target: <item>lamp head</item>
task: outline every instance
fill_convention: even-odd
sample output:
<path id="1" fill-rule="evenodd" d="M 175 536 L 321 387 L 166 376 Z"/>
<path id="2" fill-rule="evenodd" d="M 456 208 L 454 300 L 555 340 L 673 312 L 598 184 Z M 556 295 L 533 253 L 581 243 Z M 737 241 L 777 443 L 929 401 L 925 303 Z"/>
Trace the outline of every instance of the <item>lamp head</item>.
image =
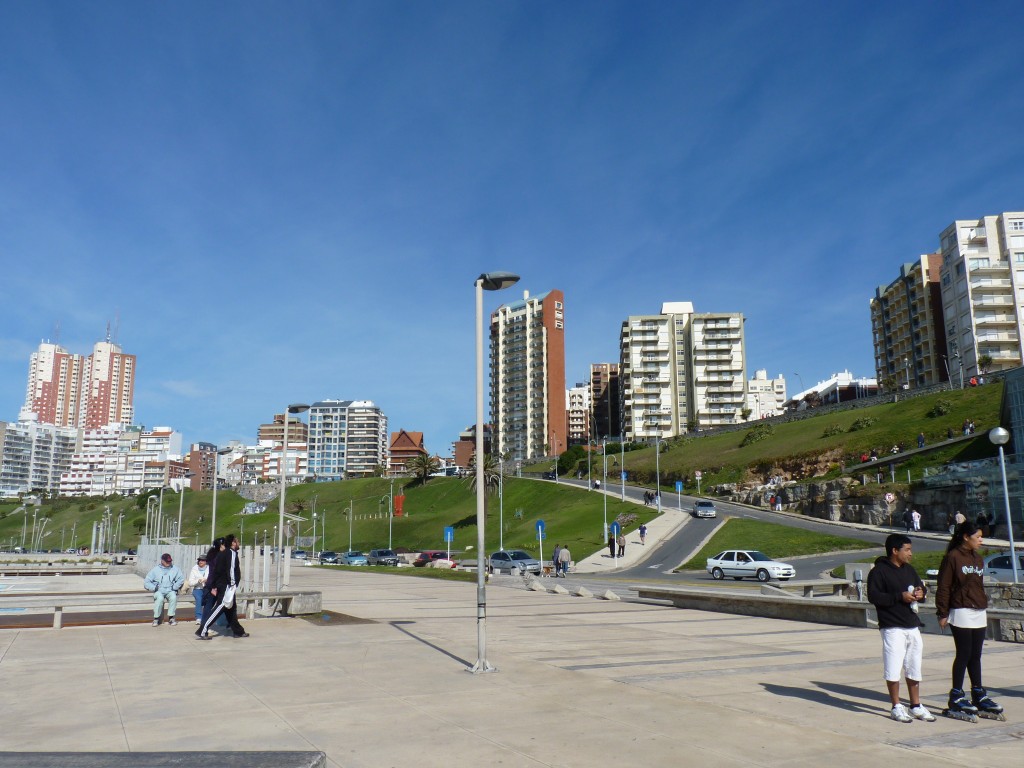
<path id="1" fill-rule="evenodd" d="M 509 272 L 490 272 L 481 274 L 477 279 L 484 290 L 494 291 L 504 289 L 512 286 L 520 280 L 520 276 Z"/>
<path id="2" fill-rule="evenodd" d="M 1004 427 L 995 427 L 989 431 L 988 436 L 991 442 L 996 445 L 1002 446 L 1009 442 L 1010 434 Z"/>

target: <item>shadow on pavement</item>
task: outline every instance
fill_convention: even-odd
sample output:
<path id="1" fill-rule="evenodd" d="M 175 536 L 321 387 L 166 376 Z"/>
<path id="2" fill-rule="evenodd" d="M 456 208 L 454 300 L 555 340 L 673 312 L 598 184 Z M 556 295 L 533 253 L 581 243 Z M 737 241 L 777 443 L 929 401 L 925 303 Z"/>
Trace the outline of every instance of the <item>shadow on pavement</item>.
<path id="1" fill-rule="evenodd" d="M 468 667 L 472 665 L 470 662 L 427 640 L 411 632 L 402 625 L 411 624 L 416 623 L 412 621 L 391 621 L 389 624 L 409 637 L 419 642 Z"/>
<path id="2" fill-rule="evenodd" d="M 762 683 L 762 686 L 766 692 L 779 696 L 784 696 L 801 699 L 815 703 L 831 706 L 851 712 L 880 715 L 888 717 L 889 711 L 878 707 L 862 705 L 852 701 L 834 696 L 826 691 L 816 691 L 811 689 Z"/>

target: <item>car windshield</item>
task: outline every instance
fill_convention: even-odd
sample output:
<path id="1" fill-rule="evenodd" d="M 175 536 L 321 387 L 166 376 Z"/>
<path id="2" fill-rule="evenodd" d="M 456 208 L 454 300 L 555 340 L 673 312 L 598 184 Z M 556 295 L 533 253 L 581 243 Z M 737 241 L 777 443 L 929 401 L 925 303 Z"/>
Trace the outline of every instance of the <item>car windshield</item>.
<path id="1" fill-rule="evenodd" d="M 348 558 L 349 557 L 365 557 L 365 556 L 362 552 L 358 551 L 351 551 L 347 553 Z"/>
<path id="2" fill-rule="evenodd" d="M 392 550 L 388 549 L 386 550 L 379 550 L 376 556 L 385 557 L 393 556 L 396 554 Z"/>
<path id="3" fill-rule="evenodd" d="M 514 551 L 510 553 L 512 560 L 532 560 L 533 558 L 527 552 L 523 551 Z"/>
<path id="4" fill-rule="evenodd" d="M 697 503 L 698 508 L 699 507 L 705 507 L 705 508 L 714 506 L 712 502 L 706 501 L 701 501 Z"/>
<path id="5" fill-rule="evenodd" d="M 763 553 L 758 551 L 750 551 L 747 553 L 751 558 L 752 560 L 759 561 L 770 561 L 771 559 Z"/>

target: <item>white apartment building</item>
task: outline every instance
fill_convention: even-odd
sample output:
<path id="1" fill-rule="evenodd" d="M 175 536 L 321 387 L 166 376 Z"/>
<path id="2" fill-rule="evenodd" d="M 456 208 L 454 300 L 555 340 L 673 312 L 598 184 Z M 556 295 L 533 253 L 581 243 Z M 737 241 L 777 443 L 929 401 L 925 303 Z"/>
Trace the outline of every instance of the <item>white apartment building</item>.
<path id="1" fill-rule="evenodd" d="M 181 434 L 168 427 L 157 427 L 152 430 L 115 424 L 111 424 L 100 428 L 83 430 L 78 450 L 72 455 L 69 466 L 60 478 L 60 494 L 73 496 L 132 495 L 147 489 L 169 485 L 182 478 L 186 470 L 180 456 Z"/>
<path id="2" fill-rule="evenodd" d="M 746 395 L 745 353 L 742 313 L 694 313 L 692 302 L 669 302 L 663 304 L 661 314 L 628 317 L 621 326 L 619 376 L 624 439 L 628 441 L 648 441 L 680 435 L 692 430 L 740 422 Z"/>
<path id="3" fill-rule="evenodd" d="M 370 400 L 325 400 L 313 404 L 308 413 L 308 461 L 306 473 L 311 474 L 317 482 L 337 481 L 347 478 L 373 476 L 378 467 L 387 466 L 389 459 L 389 444 L 388 421 L 386 415 Z"/>
<path id="4" fill-rule="evenodd" d="M 61 474 L 68 470 L 80 436 L 80 430 L 73 427 L 60 427 L 28 420 L 10 423 L 0 421 L 0 497 L 11 498 L 34 491 L 59 491 Z"/>
<path id="5" fill-rule="evenodd" d="M 784 414 L 787 396 L 786 391 L 786 382 L 784 377 L 781 373 L 775 379 L 768 379 L 767 369 L 758 369 L 753 376 L 747 383 L 747 390 L 746 407 L 750 412 L 747 420 L 756 420 Z"/>
<path id="6" fill-rule="evenodd" d="M 1024 335 L 1024 212 L 1006 212 L 973 220 L 956 220 L 939 235 L 942 258 L 941 279 L 942 305 L 945 325 L 946 347 L 944 365 L 948 366 L 950 379 L 955 381 L 982 373 L 979 358 L 992 358 L 988 370 L 1005 370 L 1022 365 L 1021 339 Z"/>
<path id="7" fill-rule="evenodd" d="M 566 391 L 568 441 L 570 445 L 585 445 L 592 436 L 591 423 L 590 424 L 592 410 L 591 403 L 591 391 L 588 383 L 579 383 Z"/>

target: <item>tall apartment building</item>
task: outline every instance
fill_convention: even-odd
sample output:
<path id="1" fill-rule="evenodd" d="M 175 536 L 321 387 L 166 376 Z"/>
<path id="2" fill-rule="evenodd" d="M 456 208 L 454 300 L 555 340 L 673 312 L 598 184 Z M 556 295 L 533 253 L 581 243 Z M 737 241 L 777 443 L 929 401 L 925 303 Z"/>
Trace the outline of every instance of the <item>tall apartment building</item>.
<path id="1" fill-rule="evenodd" d="M 282 443 L 284 439 L 284 414 L 274 414 L 272 422 L 259 425 L 257 433 L 257 443 L 268 446 Z M 294 443 L 307 443 L 308 437 L 308 426 L 298 415 L 288 414 L 288 433 L 289 447 Z"/>
<path id="2" fill-rule="evenodd" d="M 619 367 L 617 363 L 591 363 L 590 382 L 590 393 L 592 413 L 591 421 L 594 439 L 621 435 L 621 421 L 619 382 Z"/>
<path id="3" fill-rule="evenodd" d="M 45 342 L 31 355 L 25 401 L 18 420 L 34 419 L 42 423 L 91 429 L 113 423 L 131 424 L 134 417 L 133 404 L 136 355 L 125 354 L 119 346 L 110 342 L 109 338 L 96 343 L 91 354 L 85 357 L 70 353 L 58 345 Z"/>
<path id="4" fill-rule="evenodd" d="M 944 366 L 948 365 L 950 377 L 956 380 L 981 373 L 980 358 L 991 358 L 990 370 L 1005 370 L 1022 365 L 1021 339 L 1024 332 L 1024 212 L 1006 212 L 974 220 L 956 220 L 940 234 L 940 247 L 942 256 L 941 291 L 946 343 Z"/>
<path id="5" fill-rule="evenodd" d="M 619 377 L 624 440 L 649 441 L 683 434 L 693 428 L 699 429 L 740 422 L 746 396 L 745 351 L 742 313 L 695 313 L 691 302 L 663 303 L 660 315 L 629 316 L 621 326 Z"/>
<path id="6" fill-rule="evenodd" d="M 590 387 L 585 383 L 580 383 L 566 391 L 568 440 L 568 445 L 586 445 L 593 435 L 590 422 L 591 410 Z"/>
<path id="7" fill-rule="evenodd" d="M 186 460 L 190 477 L 189 484 L 192 491 L 213 490 L 217 469 L 218 455 L 216 446 L 210 443 L 200 442 L 191 444 Z"/>
<path id="8" fill-rule="evenodd" d="M 63 427 L 31 421 L 12 422 L 0 422 L 0 497 L 9 498 L 35 491 L 59 491 L 61 473 L 68 471 L 80 437 L 80 429 L 72 427 Z"/>
<path id="9" fill-rule="evenodd" d="M 181 458 L 182 435 L 169 427 L 158 427 L 148 430 L 136 426 L 124 427 L 119 424 L 109 424 L 102 427 L 82 430 L 78 449 L 71 457 L 70 466 L 60 477 L 60 494 L 65 495 L 80 495 L 95 496 L 115 494 L 134 495 L 146 489 L 181 485 L 189 468 Z"/>
<path id="10" fill-rule="evenodd" d="M 943 258 L 940 252 L 920 256 L 917 261 L 902 265 L 899 276 L 888 285 L 878 287 L 870 303 L 870 307 L 876 378 L 883 389 L 913 388 L 940 383 L 948 378 L 943 356 L 946 352 L 946 332 L 943 313 L 940 279 Z"/>
<path id="11" fill-rule="evenodd" d="M 562 291 L 555 289 L 533 297 L 524 291 L 523 299 L 501 306 L 492 313 L 490 324 L 490 401 L 493 447 L 499 455 L 507 454 L 516 461 L 561 453 L 568 445 L 565 396 L 564 297 Z"/>
<path id="12" fill-rule="evenodd" d="M 308 470 L 318 482 L 336 481 L 348 478 L 373 476 L 378 467 L 388 465 L 388 436 L 387 417 L 372 401 L 324 400 L 313 404 L 309 410 L 308 443 L 309 458 Z"/>

